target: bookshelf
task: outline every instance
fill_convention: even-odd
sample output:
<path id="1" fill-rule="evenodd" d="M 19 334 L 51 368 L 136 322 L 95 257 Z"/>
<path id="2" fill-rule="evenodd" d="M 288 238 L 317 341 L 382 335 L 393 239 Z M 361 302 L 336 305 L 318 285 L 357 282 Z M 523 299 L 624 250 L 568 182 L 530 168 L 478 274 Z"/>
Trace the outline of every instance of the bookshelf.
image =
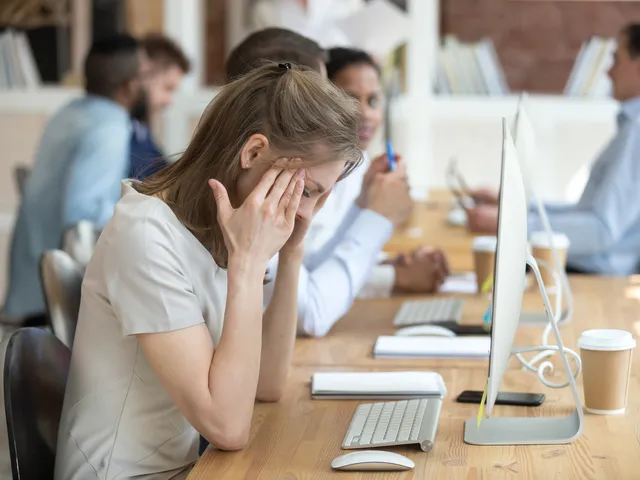
<path id="1" fill-rule="evenodd" d="M 493 42 L 511 90 L 560 95 L 566 92 L 568 81 L 580 52 L 593 38 L 611 39 L 616 37 L 626 23 L 640 20 L 640 9 L 637 2 L 621 2 L 601 0 L 569 1 L 561 0 L 445 0 L 440 0 L 440 27 L 439 38 L 451 35 L 466 43 L 473 43 L 489 37 Z"/>

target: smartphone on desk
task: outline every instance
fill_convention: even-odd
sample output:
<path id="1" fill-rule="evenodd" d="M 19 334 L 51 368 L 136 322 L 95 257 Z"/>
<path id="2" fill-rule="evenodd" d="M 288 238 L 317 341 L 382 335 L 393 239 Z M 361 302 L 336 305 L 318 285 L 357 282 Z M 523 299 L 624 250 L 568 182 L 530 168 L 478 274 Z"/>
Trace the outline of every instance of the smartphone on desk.
<path id="1" fill-rule="evenodd" d="M 472 335 L 474 336 L 485 335 L 489 335 L 492 333 L 481 324 L 470 325 L 460 324 L 454 321 L 443 321 L 439 322 L 435 322 L 428 324 L 443 327 L 450 330 L 458 336 Z"/>
<path id="2" fill-rule="evenodd" d="M 533 407 L 542 405 L 545 399 L 545 394 L 509 392 L 499 392 L 495 404 L 498 405 L 525 406 Z M 480 404 L 483 395 L 483 391 L 477 391 L 465 390 L 457 397 L 456 401 L 460 403 L 469 403 Z"/>

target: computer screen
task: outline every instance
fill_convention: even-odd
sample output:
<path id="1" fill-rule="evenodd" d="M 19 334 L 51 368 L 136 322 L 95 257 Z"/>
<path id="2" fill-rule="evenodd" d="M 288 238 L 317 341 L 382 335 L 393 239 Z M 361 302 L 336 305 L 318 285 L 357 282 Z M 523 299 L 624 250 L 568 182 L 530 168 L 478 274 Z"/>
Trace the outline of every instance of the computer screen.
<path id="1" fill-rule="evenodd" d="M 516 151 L 506 120 L 502 120 L 503 135 L 502 148 L 502 161 L 498 223 L 497 246 L 495 260 L 491 336 L 491 346 L 487 387 L 486 412 L 491 414 L 504 374 L 508 367 L 511 351 L 519 321 L 526 278 L 524 272 L 527 256 L 527 205 L 524 186 Z"/>

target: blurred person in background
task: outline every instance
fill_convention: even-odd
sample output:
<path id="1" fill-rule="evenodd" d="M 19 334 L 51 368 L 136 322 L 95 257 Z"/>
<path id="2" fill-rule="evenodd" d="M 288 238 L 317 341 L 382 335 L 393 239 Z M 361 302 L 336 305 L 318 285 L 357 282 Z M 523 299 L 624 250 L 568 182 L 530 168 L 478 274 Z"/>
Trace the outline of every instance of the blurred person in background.
<path id="1" fill-rule="evenodd" d="M 379 265 L 379 257 L 394 228 L 408 219 L 412 209 L 404 166 L 400 157 L 396 171 L 388 173 L 386 156 L 381 156 L 372 162 L 370 167 L 360 167 L 347 178 L 336 184 L 326 201 L 326 205 L 314 218 L 305 241 L 305 258 L 302 266 L 298 294 L 298 333 L 303 335 L 322 336 L 347 312 L 358 294 L 368 296 L 387 295 L 393 290 L 412 292 L 429 292 L 437 290 L 447 269 L 446 260 L 442 254 L 423 248 L 397 258 L 387 265 Z M 269 28 L 250 35 L 229 56 L 226 66 L 228 80 L 241 77 L 265 60 L 299 62 L 322 73 L 337 65 L 317 43 L 292 31 L 279 28 Z M 333 73 L 337 85 L 359 100 L 364 119 L 359 131 L 360 147 L 364 150 L 382 121 L 382 96 L 377 67 L 368 56 L 367 68 L 372 68 L 375 74 L 373 88 L 369 85 L 362 91 L 351 91 L 338 81 L 337 73 L 344 67 L 336 68 Z M 271 283 L 265 287 L 265 301 L 269 298 L 273 287 Z M 270 273 L 275 275 L 277 262 L 274 258 L 270 265 Z M 377 103 L 361 99 L 370 95 L 377 95 Z M 362 65 L 362 52 L 357 52 L 355 64 Z M 355 84 L 361 80 L 357 75 Z M 352 78 L 350 74 L 343 78 Z"/>
<path id="2" fill-rule="evenodd" d="M 41 324 L 44 320 L 45 305 L 39 279 L 39 263 L 42 255 L 46 250 L 60 248 L 64 230 L 82 220 L 90 221 L 99 228 L 103 227 L 113 214 L 115 205 L 120 197 L 121 181 L 129 175 L 130 165 L 131 114 L 142 106 L 145 100 L 143 81 L 148 69 L 146 57 L 138 41 L 126 34 L 95 41 L 86 58 L 84 67 L 86 96 L 73 100 L 50 119 L 44 131 L 35 159 L 34 166 L 26 184 L 12 238 L 10 258 L 9 285 L 4 308 L 5 320 L 14 323 Z"/>
<path id="3" fill-rule="evenodd" d="M 278 27 L 291 30 L 312 40 L 324 47 L 351 44 L 349 38 L 341 29 L 337 27 L 336 22 L 350 16 L 365 6 L 365 0 L 255 0 L 249 12 L 249 22 L 252 33 L 270 27 Z"/>
<path id="4" fill-rule="evenodd" d="M 155 141 L 151 132 L 150 125 L 164 110 L 173 104 L 174 97 L 184 76 L 189 73 L 191 67 L 189 59 L 175 42 L 166 36 L 153 34 L 142 39 L 141 44 L 150 62 L 150 72 L 145 81 L 146 102 L 140 103 L 137 109 L 132 112 L 133 122 L 133 133 L 131 139 L 131 169 L 128 177 L 139 179 L 151 175 L 167 165 L 165 155 Z"/>
<path id="5" fill-rule="evenodd" d="M 592 166 L 589 179 L 578 204 L 546 205 L 551 226 L 554 231 L 566 234 L 570 241 L 566 269 L 571 272 L 610 275 L 626 275 L 637 273 L 640 265 L 640 197 L 637 192 L 640 181 L 640 24 L 628 24 L 618 36 L 618 47 L 614 56 L 614 63 L 609 72 L 612 81 L 614 98 L 620 102 L 617 133 Z M 498 215 L 498 196 L 493 190 L 480 189 L 471 193 L 479 205 L 468 211 L 468 226 L 474 232 L 496 232 Z M 528 214 L 529 232 L 544 230 L 536 209 L 532 207 Z"/>

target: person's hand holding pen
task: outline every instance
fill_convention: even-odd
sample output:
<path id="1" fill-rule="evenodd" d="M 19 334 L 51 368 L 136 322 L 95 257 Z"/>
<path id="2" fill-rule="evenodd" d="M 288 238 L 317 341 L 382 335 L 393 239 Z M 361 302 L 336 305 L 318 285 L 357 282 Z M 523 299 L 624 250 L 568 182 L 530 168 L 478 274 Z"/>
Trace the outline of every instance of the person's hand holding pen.
<path id="1" fill-rule="evenodd" d="M 360 195 L 356 200 L 356 204 L 363 209 L 368 209 L 378 213 L 388 219 L 396 226 L 403 224 L 410 217 L 413 206 L 413 202 L 409 194 L 409 188 L 406 175 L 406 167 L 401 156 L 394 154 L 394 170 L 389 172 L 389 161 L 386 153 L 373 159 L 370 166 L 363 179 L 363 183 Z"/>

